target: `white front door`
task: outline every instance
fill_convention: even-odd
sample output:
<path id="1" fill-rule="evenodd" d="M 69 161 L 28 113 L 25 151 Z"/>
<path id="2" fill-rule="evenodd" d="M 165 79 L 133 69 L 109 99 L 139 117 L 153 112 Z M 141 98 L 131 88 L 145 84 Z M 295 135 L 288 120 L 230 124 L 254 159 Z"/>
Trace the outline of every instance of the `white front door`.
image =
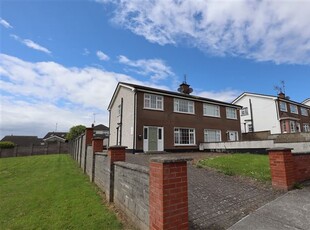
<path id="1" fill-rule="evenodd" d="M 163 146 L 163 127 L 145 126 L 144 128 L 143 145 L 143 149 L 145 152 L 148 151 L 163 151 L 164 147 Z"/>
<path id="2" fill-rule="evenodd" d="M 236 131 L 228 131 L 227 133 L 227 137 L 228 141 L 238 141 L 238 132 Z"/>

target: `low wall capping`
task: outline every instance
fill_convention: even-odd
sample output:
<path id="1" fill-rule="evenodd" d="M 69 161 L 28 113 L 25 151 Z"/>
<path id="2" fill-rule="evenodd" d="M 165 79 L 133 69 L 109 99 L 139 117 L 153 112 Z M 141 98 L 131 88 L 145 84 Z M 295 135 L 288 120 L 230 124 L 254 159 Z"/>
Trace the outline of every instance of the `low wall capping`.
<path id="1" fill-rule="evenodd" d="M 116 165 L 124 168 L 132 169 L 131 170 L 140 172 L 148 174 L 149 172 L 149 168 L 144 166 L 139 165 L 126 162 L 118 161 L 113 163 Z"/>
<path id="2" fill-rule="evenodd" d="M 150 161 L 151 162 L 164 163 L 162 164 L 169 163 L 175 163 L 191 161 L 193 160 L 193 158 L 181 157 L 153 157 L 155 158 L 151 158 Z"/>

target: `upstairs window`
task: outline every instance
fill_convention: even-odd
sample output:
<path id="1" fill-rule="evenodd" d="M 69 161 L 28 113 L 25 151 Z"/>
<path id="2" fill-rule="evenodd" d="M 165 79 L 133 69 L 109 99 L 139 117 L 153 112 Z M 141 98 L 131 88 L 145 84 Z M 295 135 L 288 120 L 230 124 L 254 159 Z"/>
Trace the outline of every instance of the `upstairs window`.
<path id="1" fill-rule="evenodd" d="M 207 142 L 221 142 L 221 130 L 215 130 L 209 129 L 205 129 L 204 132 L 204 141 Z"/>
<path id="2" fill-rule="evenodd" d="M 308 116 L 308 110 L 305 108 L 301 108 L 301 114 L 304 116 Z"/>
<path id="3" fill-rule="evenodd" d="M 237 119 L 237 110 L 234 108 L 227 107 L 226 110 L 226 117 L 229 119 Z"/>
<path id="4" fill-rule="evenodd" d="M 177 145 L 195 145 L 195 129 L 191 128 L 175 128 L 174 131 L 174 144 Z"/>
<path id="5" fill-rule="evenodd" d="M 117 116 L 120 116 L 121 114 L 121 109 L 122 111 L 121 104 L 119 104 L 117 108 Z"/>
<path id="6" fill-rule="evenodd" d="M 150 94 L 144 94 L 144 108 L 149 109 L 159 110 L 163 110 L 163 97 L 161 96 Z"/>
<path id="7" fill-rule="evenodd" d="M 287 112 L 287 106 L 285 102 L 280 101 L 279 106 L 280 104 L 280 111 Z"/>
<path id="8" fill-rule="evenodd" d="M 248 111 L 248 107 L 243 107 L 245 108 L 241 109 L 240 114 L 241 112 L 241 116 L 245 116 L 249 114 Z"/>
<path id="9" fill-rule="evenodd" d="M 217 105 L 207 104 L 203 104 L 203 115 L 208 116 L 216 117 L 220 117 L 220 107 Z"/>
<path id="10" fill-rule="evenodd" d="M 290 112 L 296 114 L 298 114 L 298 107 L 296 105 L 290 104 Z"/>
<path id="11" fill-rule="evenodd" d="M 174 112 L 188 113 L 193 114 L 194 114 L 194 102 L 192 101 L 180 99 L 176 99 L 175 97 L 174 102 Z"/>

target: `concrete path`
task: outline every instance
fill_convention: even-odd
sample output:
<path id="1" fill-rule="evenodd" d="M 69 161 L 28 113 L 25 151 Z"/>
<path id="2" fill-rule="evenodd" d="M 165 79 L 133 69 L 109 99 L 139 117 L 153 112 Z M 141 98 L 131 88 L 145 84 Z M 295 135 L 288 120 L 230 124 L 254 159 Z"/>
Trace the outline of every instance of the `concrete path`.
<path id="1" fill-rule="evenodd" d="M 265 205 L 259 209 L 249 215 L 231 227 L 230 226 L 229 230 L 279 230 L 277 229 L 286 230 L 310 230 L 310 185 L 305 185 L 307 186 L 300 190 L 294 190 L 287 193 L 273 201 Z"/>
<path id="2" fill-rule="evenodd" d="M 190 229 L 226 229 L 228 228 L 250 213 L 267 203 L 275 199 L 284 193 L 272 190 L 270 186 L 265 186 L 259 183 L 244 179 L 225 175 L 217 172 L 213 170 L 209 170 L 195 167 L 192 162 L 188 164 L 189 210 L 189 219 Z M 151 155 L 139 154 L 135 155 L 131 154 L 127 154 L 126 157 L 127 162 L 148 166 L 150 158 L 158 156 L 157 154 Z M 172 154 L 170 153 L 166 156 L 179 156 L 192 157 L 196 161 L 203 158 L 209 157 L 213 157 L 220 154 L 208 153 L 186 153 Z M 164 156 L 162 153 L 160 156 Z"/>

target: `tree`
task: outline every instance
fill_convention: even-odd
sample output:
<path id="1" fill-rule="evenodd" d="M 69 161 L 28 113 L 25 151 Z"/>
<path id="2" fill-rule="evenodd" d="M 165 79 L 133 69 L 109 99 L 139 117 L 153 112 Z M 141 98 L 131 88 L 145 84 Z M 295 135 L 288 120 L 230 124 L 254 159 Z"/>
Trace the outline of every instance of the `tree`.
<path id="1" fill-rule="evenodd" d="M 86 127 L 83 125 L 79 125 L 71 127 L 69 132 L 66 137 L 69 140 L 73 140 L 83 133 L 85 132 Z"/>

